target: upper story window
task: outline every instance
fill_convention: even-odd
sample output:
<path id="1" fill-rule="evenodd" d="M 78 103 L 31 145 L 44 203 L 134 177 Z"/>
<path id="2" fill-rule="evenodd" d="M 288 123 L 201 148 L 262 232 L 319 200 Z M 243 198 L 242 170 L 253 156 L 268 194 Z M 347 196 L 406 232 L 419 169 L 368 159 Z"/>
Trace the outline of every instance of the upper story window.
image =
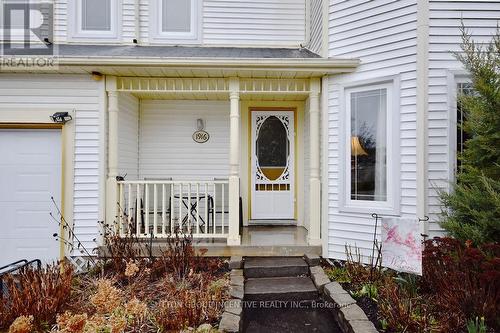
<path id="1" fill-rule="evenodd" d="M 198 43 L 201 34 L 199 30 L 200 29 L 201 11 L 200 0 L 150 0 L 150 21 L 151 41 L 154 42 L 189 43 Z"/>
<path id="2" fill-rule="evenodd" d="M 162 19 L 162 32 L 169 33 L 187 33 L 191 32 L 192 13 L 191 9 L 192 1 L 180 0 L 162 0 Z"/>
<path id="3" fill-rule="evenodd" d="M 394 120 L 393 104 L 393 84 L 373 84 L 375 85 L 349 88 L 344 90 L 345 110 L 345 135 L 344 139 L 345 145 L 344 176 L 345 182 L 344 187 L 343 206 L 344 210 L 375 212 L 390 214 L 396 213 L 396 194 L 393 186 L 398 178 L 394 165 L 396 161 L 395 153 L 397 144 L 393 138 L 393 133 L 398 132 L 393 129 Z"/>
<path id="4" fill-rule="evenodd" d="M 119 4 L 120 0 L 77 0 L 68 2 L 69 14 L 69 26 L 72 39 L 101 39 L 106 41 L 111 40 L 117 40 L 119 36 L 118 29 L 120 19 L 119 10 Z"/>
<path id="5" fill-rule="evenodd" d="M 111 31 L 111 0 L 81 0 L 81 27 L 82 31 Z"/>

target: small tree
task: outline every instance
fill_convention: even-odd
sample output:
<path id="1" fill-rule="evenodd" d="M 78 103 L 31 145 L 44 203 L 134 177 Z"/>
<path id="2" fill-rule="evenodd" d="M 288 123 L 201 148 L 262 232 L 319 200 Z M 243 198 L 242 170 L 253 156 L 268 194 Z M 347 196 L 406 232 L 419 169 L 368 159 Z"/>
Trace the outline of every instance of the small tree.
<path id="1" fill-rule="evenodd" d="M 474 92 L 473 94 L 459 96 L 459 102 L 466 116 L 463 126 L 464 131 L 469 134 L 470 139 L 465 142 L 465 147 L 461 159 L 462 167 L 457 176 L 457 181 L 450 193 L 441 193 L 441 200 L 444 206 L 441 222 L 442 227 L 455 237 L 462 240 L 471 240 L 476 244 L 488 242 L 495 242 L 500 240 L 500 32 L 498 28 L 492 40 L 486 48 L 475 43 L 464 27 L 462 27 L 462 52 L 455 55 L 470 73 Z"/>

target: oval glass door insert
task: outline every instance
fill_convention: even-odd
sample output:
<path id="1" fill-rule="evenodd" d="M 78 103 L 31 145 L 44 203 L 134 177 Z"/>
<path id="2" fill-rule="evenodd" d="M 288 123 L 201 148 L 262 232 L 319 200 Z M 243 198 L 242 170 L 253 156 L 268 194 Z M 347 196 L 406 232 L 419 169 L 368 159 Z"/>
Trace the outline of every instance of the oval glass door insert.
<path id="1" fill-rule="evenodd" d="M 274 116 L 269 116 L 261 125 L 256 141 L 256 146 L 257 164 L 259 169 L 268 180 L 273 181 L 280 178 L 287 168 L 289 152 L 289 140 L 287 130 L 281 120 Z"/>

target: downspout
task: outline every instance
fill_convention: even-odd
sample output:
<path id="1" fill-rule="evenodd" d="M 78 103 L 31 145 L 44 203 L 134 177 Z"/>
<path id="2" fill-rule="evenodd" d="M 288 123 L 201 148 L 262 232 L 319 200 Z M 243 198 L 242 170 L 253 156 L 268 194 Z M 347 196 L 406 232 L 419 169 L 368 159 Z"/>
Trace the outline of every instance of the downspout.
<path id="1" fill-rule="evenodd" d="M 427 214 L 427 153 L 428 137 L 427 133 L 428 105 L 429 61 L 429 0 L 417 0 L 417 45 L 416 74 L 417 78 L 416 97 L 416 110 L 417 114 L 416 127 L 416 159 L 417 167 L 416 171 L 417 185 L 417 217 L 423 219 Z M 428 221 L 422 223 L 421 230 L 423 234 L 428 234 Z"/>

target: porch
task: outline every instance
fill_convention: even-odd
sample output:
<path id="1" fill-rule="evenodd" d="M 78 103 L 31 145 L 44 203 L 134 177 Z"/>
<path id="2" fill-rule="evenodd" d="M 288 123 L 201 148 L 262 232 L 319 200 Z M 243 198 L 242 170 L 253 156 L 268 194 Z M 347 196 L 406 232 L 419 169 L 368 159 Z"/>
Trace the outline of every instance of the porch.
<path id="1" fill-rule="evenodd" d="M 108 163 L 106 219 L 113 222 L 117 232 L 124 237 L 131 234 L 146 239 L 153 237 L 157 243 L 176 232 L 193 235 L 196 246 L 209 248 L 209 252 L 232 255 L 246 254 L 253 250 L 256 254 L 282 255 L 298 252 L 306 252 L 308 246 L 321 247 L 320 222 L 321 201 L 320 168 L 320 77 L 283 79 L 241 78 L 178 78 L 106 77 L 106 87 L 108 99 Z M 287 133 L 284 166 L 267 168 L 278 176 L 269 176 L 264 167 L 257 166 L 260 176 L 253 171 L 252 158 L 256 153 L 249 142 L 255 141 L 251 110 L 262 112 L 273 110 L 281 120 Z M 257 207 L 266 206 L 275 213 L 275 207 L 286 207 L 288 214 L 256 214 Z M 278 227 L 257 227 L 256 223 L 267 223 L 271 220 L 292 225 L 283 230 Z M 195 138 L 196 133 L 208 137 Z"/>
<path id="2" fill-rule="evenodd" d="M 227 245 L 226 239 L 216 238 L 199 238 L 193 240 L 194 249 L 203 251 L 206 256 L 219 256 L 223 257 L 240 256 L 301 256 L 306 253 L 320 255 L 321 253 L 321 246 L 312 246 L 308 244 L 307 235 L 307 231 L 304 227 L 298 226 L 245 226 L 241 228 L 241 245 Z M 164 247 L 160 238 L 153 242 L 152 251 L 153 255 L 159 255 Z"/>

